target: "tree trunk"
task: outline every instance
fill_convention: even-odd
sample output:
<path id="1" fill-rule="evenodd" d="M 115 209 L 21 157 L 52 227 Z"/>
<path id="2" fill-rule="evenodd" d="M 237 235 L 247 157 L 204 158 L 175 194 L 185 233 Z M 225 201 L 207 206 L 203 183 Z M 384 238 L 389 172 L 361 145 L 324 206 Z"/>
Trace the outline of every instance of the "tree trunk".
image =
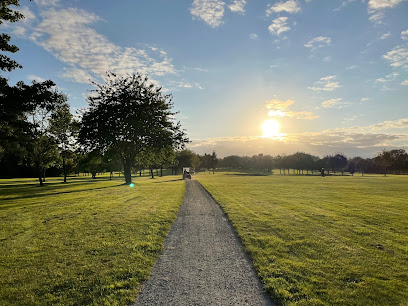
<path id="1" fill-rule="evenodd" d="M 46 180 L 46 178 L 45 171 L 46 173 L 46 168 L 44 166 L 43 173 L 43 182 L 47 181 Z"/>
<path id="2" fill-rule="evenodd" d="M 67 181 L 66 165 L 66 163 L 65 158 L 63 158 L 63 169 L 64 179 L 64 183 L 68 182 Z"/>
<path id="3" fill-rule="evenodd" d="M 162 178 L 163 174 L 163 167 L 161 167 L 160 170 L 160 175 Z"/>
<path id="4" fill-rule="evenodd" d="M 111 171 L 110 174 L 110 180 L 112 180 L 113 175 L 113 171 Z"/>
<path id="5" fill-rule="evenodd" d="M 127 184 L 128 185 L 132 183 L 131 172 L 131 168 L 130 163 L 124 163 L 124 168 L 125 184 Z"/>
<path id="6" fill-rule="evenodd" d="M 92 172 L 92 179 L 95 179 L 96 177 L 97 172 L 96 174 L 96 172 Z"/>
<path id="7" fill-rule="evenodd" d="M 151 176 L 152 180 L 154 178 L 154 174 L 153 169 L 150 169 Z"/>
<path id="8" fill-rule="evenodd" d="M 140 169 L 139 171 L 139 175 L 141 178 L 142 174 L 142 171 Z"/>

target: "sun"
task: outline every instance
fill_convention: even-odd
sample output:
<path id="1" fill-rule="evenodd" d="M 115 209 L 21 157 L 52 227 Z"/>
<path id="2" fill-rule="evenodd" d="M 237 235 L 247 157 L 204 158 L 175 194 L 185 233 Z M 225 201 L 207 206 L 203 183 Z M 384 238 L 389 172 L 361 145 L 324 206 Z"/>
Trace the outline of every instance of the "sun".
<path id="1" fill-rule="evenodd" d="M 279 137 L 280 135 L 279 133 L 280 125 L 276 120 L 271 119 L 264 121 L 264 123 L 262 124 L 263 136 L 264 138 Z"/>

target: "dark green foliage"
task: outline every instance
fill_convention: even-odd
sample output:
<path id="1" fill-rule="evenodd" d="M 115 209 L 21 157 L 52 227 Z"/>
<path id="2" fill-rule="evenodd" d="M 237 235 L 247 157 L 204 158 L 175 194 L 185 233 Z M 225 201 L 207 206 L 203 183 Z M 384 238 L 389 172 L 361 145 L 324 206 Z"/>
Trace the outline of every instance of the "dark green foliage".
<path id="1" fill-rule="evenodd" d="M 144 152 L 156 151 L 169 146 L 176 148 L 182 147 L 188 140 L 179 123 L 175 123 L 172 117 L 175 113 L 171 111 L 173 105 L 171 95 L 165 95 L 161 93 L 161 88 L 156 87 L 145 77 L 140 74 L 135 74 L 121 77 L 108 72 L 106 84 L 93 84 L 99 88 L 94 91 L 94 95 L 88 98 L 89 106 L 83 113 L 81 128 L 79 136 L 80 142 L 89 150 L 98 150 L 103 153 L 110 149 L 116 152 L 123 165 L 126 183 L 131 184 L 131 169 L 135 163 L 135 158 Z"/>

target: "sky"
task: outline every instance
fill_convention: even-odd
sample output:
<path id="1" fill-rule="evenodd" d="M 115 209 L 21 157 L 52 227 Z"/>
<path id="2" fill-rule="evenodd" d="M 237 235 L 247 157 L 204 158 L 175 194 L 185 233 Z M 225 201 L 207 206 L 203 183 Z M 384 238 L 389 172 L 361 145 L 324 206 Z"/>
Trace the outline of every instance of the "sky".
<path id="1" fill-rule="evenodd" d="M 372 157 L 383 149 L 408 149 L 408 0 L 284 0 L 280 1 L 248 0 L 152 0 L 146 1 L 122 0 L 118 1 L 92 0 L 21 0 L 19 9 L 25 16 L 25 20 L 0 25 L 1 31 L 9 34 L 21 51 L 10 56 L 24 67 L 5 74 L 12 84 L 20 80 L 27 82 L 51 79 L 67 97 L 73 112 L 87 106 L 86 99 L 93 87 L 91 81 L 102 83 L 107 70 L 122 74 L 140 72 L 146 75 L 166 92 L 173 94 L 174 110 L 180 112 L 177 116 L 191 141 L 188 147 L 199 154 L 216 152 L 218 156 L 266 154 L 275 155 L 300 151 L 322 156 L 327 154 L 342 153 L 348 156 Z"/>

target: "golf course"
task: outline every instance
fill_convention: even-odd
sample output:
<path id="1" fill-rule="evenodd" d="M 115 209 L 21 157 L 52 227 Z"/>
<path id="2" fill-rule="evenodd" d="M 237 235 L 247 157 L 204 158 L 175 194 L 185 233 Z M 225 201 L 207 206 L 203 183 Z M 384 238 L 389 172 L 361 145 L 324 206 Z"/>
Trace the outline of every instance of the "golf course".
<path id="1" fill-rule="evenodd" d="M 256 175 L 242 172 L 223 172 L 212 174 L 206 173 L 196 174 L 193 179 L 198 181 L 219 204 L 236 231 L 252 261 L 264 289 L 277 305 L 403 305 L 408 299 L 408 209 L 406 202 L 408 195 L 408 177 L 391 175 L 341 176 Z M 146 177 L 135 178 L 133 187 L 123 184 L 122 178 L 103 175 L 94 179 L 82 176 L 69 178 L 68 183 L 63 184 L 60 178 L 49 178 L 41 189 L 35 179 L 1 179 L 0 184 L 0 276 L 0 300 L 2 305 L 126 305 L 134 302 L 144 281 L 148 279 L 152 268 L 163 249 L 163 242 L 177 214 L 185 192 L 185 182 L 178 176 L 166 176 L 153 179 Z"/>

